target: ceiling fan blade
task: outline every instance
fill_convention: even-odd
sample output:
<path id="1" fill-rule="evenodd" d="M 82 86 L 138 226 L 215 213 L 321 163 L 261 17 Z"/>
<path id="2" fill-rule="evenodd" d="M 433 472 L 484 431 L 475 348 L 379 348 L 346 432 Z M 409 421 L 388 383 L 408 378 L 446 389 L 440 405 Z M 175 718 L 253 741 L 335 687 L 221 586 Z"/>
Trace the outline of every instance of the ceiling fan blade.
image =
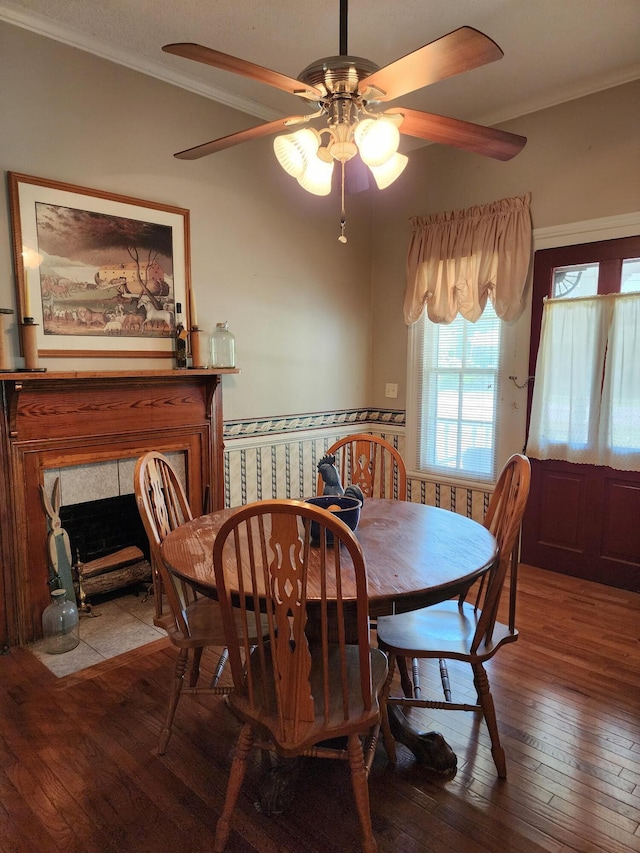
<path id="1" fill-rule="evenodd" d="M 374 93 L 368 96 L 370 100 L 389 101 L 408 93 L 461 73 L 502 58 L 503 52 L 494 41 L 474 28 L 464 26 L 426 45 L 375 72 L 360 82 L 359 91 L 366 98 L 368 87 L 382 93 L 381 97 Z"/>
<path id="2" fill-rule="evenodd" d="M 526 137 L 452 118 L 404 108 L 394 108 L 385 111 L 385 114 L 402 114 L 404 119 L 400 127 L 401 133 L 443 144 L 503 161 L 510 160 L 521 151 L 527 141 Z"/>
<path id="3" fill-rule="evenodd" d="M 194 160 L 253 139 L 287 130 L 293 125 L 303 123 L 308 120 L 308 116 L 292 116 L 259 125 L 182 151 L 175 154 L 176 158 L 187 160 Z"/>
<path id="4" fill-rule="evenodd" d="M 310 100 L 319 100 L 323 95 L 321 91 L 315 87 L 266 68 L 210 48 L 194 43 L 175 43 L 162 46 L 163 51 L 212 66 L 229 72 L 238 74 Z"/>

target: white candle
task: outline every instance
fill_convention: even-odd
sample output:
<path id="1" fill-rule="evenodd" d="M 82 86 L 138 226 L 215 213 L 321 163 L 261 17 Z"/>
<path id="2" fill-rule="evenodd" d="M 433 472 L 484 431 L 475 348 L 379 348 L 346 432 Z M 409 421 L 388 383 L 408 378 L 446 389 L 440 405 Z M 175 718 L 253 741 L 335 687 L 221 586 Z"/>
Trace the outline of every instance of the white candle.
<path id="1" fill-rule="evenodd" d="M 198 326 L 197 320 L 196 307 L 195 296 L 194 291 L 192 286 L 190 292 L 190 300 L 191 326 Z"/>
<path id="2" fill-rule="evenodd" d="M 32 317 L 31 310 L 30 296 L 29 279 L 29 268 L 24 268 L 25 287 L 24 310 L 24 317 Z"/>

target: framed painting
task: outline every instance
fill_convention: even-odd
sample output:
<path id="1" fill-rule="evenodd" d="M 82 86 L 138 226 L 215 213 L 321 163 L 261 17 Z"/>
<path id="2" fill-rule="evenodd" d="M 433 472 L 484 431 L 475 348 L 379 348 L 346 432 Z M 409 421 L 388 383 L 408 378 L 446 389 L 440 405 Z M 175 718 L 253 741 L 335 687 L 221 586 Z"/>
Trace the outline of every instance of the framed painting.
<path id="1" fill-rule="evenodd" d="M 45 357 L 117 357 L 164 358 L 172 356 L 177 304 L 182 305 L 184 326 L 190 328 L 192 301 L 189 253 L 189 210 L 79 186 L 8 172 L 9 190 L 19 318 L 32 317 L 37 329 L 38 356 Z"/>

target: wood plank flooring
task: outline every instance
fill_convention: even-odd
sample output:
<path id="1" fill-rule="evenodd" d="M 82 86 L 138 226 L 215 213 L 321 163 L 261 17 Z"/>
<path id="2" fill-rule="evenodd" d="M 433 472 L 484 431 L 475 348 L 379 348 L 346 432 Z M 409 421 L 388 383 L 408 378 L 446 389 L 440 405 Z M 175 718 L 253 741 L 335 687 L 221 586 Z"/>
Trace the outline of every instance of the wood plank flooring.
<path id="1" fill-rule="evenodd" d="M 502 649 L 488 668 L 509 769 L 506 782 L 496 778 L 486 729 L 472 714 L 425 710 L 417 719 L 421 728 L 441 730 L 458 755 L 459 769 L 454 779 L 443 780 L 416 766 L 412 755 L 399 745 L 397 767 L 389 767 L 380 744 L 370 779 L 372 822 L 381 853 L 422 851 L 476 853 L 623 853 L 640 850 L 640 595 L 521 565 L 518 606 L 519 642 Z M 182 697 L 167 754 L 159 757 L 156 750 L 175 654 L 165 639 L 148 646 L 75 675 L 57 679 L 28 650 L 16 649 L 0 659 L 0 852 L 7 853 L 170 851 L 211 851 L 216 820 L 223 802 L 232 747 L 239 728 L 222 701 L 214 697 Z M 337 762 L 308 761 L 289 812 L 266 818 L 254 807 L 260 770 L 257 758 L 245 781 L 228 850 L 238 853 L 341 853 L 361 848 L 347 765 Z M 474 695 L 465 668 L 449 666 L 454 693 Z M 436 666 L 424 666 L 424 686 L 432 692 L 440 689 Z M 217 657 L 210 653 L 204 666 L 211 671 Z"/>

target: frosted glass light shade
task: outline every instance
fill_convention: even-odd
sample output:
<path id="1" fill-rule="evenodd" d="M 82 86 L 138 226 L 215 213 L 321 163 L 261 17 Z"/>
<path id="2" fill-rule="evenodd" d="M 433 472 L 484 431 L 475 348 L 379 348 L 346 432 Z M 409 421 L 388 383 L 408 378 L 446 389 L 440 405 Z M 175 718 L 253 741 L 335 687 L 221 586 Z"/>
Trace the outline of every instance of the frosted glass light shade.
<path id="1" fill-rule="evenodd" d="M 297 178 L 298 182 L 304 189 L 313 194 L 318 195 L 329 195 L 331 191 L 331 187 L 334 162 L 326 162 L 314 155 L 310 158 L 302 175 Z"/>
<path id="2" fill-rule="evenodd" d="M 376 120 L 366 119 L 360 122 L 355 129 L 354 136 L 363 162 L 370 167 L 377 167 L 382 165 L 391 158 L 397 151 L 400 139 L 400 134 L 396 123 L 388 118 L 382 117 Z"/>
<path id="3" fill-rule="evenodd" d="M 379 189 L 383 189 L 387 187 L 397 179 L 404 170 L 408 162 L 408 156 L 396 153 L 381 166 L 369 166 Z"/>
<path id="4" fill-rule="evenodd" d="M 314 158 L 320 144 L 320 137 L 316 130 L 309 128 L 304 128 L 293 133 L 275 138 L 273 143 L 274 151 L 279 163 L 287 173 L 296 178 L 301 178 L 310 159 Z"/>

